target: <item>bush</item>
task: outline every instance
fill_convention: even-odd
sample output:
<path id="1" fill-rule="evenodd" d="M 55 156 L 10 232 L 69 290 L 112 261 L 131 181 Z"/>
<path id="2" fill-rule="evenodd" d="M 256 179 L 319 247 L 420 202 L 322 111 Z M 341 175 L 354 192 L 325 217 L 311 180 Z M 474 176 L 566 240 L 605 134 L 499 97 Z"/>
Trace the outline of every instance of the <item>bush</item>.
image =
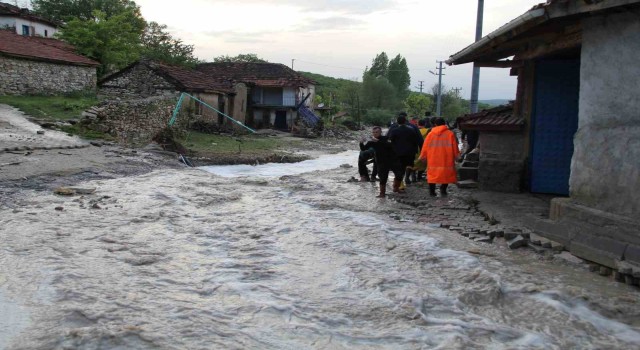
<path id="1" fill-rule="evenodd" d="M 352 120 L 347 119 L 347 120 L 342 121 L 341 124 L 350 130 L 351 130 L 355 131 L 359 129 L 358 127 L 358 123 Z"/>
<path id="2" fill-rule="evenodd" d="M 391 120 L 393 120 L 396 113 L 395 112 L 383 109 L 375 109 L 373 108 L 368 110 L 366 115 L 363 121 L 367 124 L 377 126 L 387 126 Z"/>

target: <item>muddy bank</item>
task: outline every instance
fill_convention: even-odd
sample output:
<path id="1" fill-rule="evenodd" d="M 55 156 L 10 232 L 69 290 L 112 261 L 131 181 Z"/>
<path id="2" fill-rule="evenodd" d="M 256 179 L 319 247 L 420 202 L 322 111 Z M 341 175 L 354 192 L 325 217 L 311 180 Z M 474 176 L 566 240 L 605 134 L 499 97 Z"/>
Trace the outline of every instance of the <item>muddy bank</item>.
<path id="1" fill-rule="evenodd" d="M 308 155 L 302 154 L 288 154 L 276 153 L 269 155 L 245 153 L 236 155 L 230 154 L 204 155 L 196 155 L 189 157 L 189 158 L 195 166 L 227 165 L 232 165 L 245 164 L 252 165 L 270 163 L 294 163 L 303 161 L 312 158 Z"/>

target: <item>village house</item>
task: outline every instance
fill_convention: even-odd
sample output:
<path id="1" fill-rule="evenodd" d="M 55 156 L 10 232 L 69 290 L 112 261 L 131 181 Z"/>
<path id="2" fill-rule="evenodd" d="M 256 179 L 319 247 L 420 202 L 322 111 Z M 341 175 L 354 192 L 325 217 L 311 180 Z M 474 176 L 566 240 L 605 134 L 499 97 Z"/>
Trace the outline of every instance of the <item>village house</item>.
<path id="1" fill-rule="evenodd" d="M 58 24 L 54 22 L 32 14 L 28 9 L 19 7 L 6 3 L 0 2 L 0 29 L 12 29 L 16 34 L 28 36 L 53 37 L 57 32 Z"/>
<path id="2" fill-rule="evenodd" d="M 246 125 L 256 128 L 274 128 L 284 130 L 292 130 L 294 122 L 299 116 L 312 125 L 320 119 L 312 111 L 313 102 L 315 95 L 315 82 L 301 75 L 283 64 L 269 63 L 243 63 L 221 62 L 200 64 L 195 68 L 211 79 L 220 80 L 229 80 L 246 84 L 248 88 L 247 99 Z"/>
<path id="3" fill-rule="evenodd" d="M 181 92 L 185 92 L 219 111 L 220 113 L 187 96 L 182 104 L 182 108 L 192 115 L 203 121 L 214 122 L 221 126 L 231 123 L 222 113 L 227 115 L 241 123 L 245 123 L 245 113 L 247 106 L 247 89 L 245 84 L 220 79 L 216 80 L 211 79 L 199 72 L 192 69 L 145 60 L 141 60 L 134 63 L 117 72 L 106 77 L 99 82 L 99 95 L 104 99 L 141 99 L 156 96 L 165 96 L 172 97 L 176 101 Z"/>
<path id="4" fill-rule="evenodd" d="M 76 54 L 73 47 L 61 41 L 49 38 L 19 35 L 10 30 L 0 30 L 0 95 L 16 95 L 35 94 L 52 95 L 82 91 L 95 91 L 97 78 L 96 69 L 99 63 L 83 56 Z"/>
<path id="5" fill-rule="evenodd" d="M 480 67 L 508 68 L 519 80 L 511 118 L 514 122 L 522 120 L 524 131 L 490 129 L 481 133 L 480 182 L 493 181 L 490 176 L 483 177 L 483 173 L 519 171 L 512 176 L 522 178 L 523 189 L 536 193 L 555 194 L 561 196 L 552 200 L 549 220 L 527 218 L 536 231 L 564 244 L 574 254 L 626 274 L 640 274 L 640 222 L 637 215 L 640 211 L 640 143 L 640 101 L 638 97 L 640 69 L 637 59 L 640 54 L 640 0 L 551 0 L 534 8 L 454 55 L 446 62 L 451 65 L 472 63 Z"/>

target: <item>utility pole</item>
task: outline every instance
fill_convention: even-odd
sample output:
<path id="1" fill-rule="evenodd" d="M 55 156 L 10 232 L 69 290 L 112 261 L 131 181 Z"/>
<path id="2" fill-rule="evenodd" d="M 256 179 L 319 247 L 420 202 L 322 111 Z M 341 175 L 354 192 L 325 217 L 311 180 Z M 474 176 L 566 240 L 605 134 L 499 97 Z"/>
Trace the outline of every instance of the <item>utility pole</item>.
<path id="1" fill-rule="evenodd" d="M 455 91 L 456 97 L 459 98 L 460 96 L 460 91 L 463 90 L 461 87 L 457 87 L 459 88 L 454 88 L 451 90 Z"/>
<path id="2" fill-rule="evenodd" d="M 479 81 L 480 75 L 480 67 L 477 67 L 475 63 L 474 64 L 472 82 L 470 102 L 470 112 L 475 114 L 478 110 Z M 482 37 L 483 16 L 484 0 L 478 0 L 477 22 L 476 27 L 476 33 L 475 42 L 479 41 Z"/>
<path id="3" fill-rule="evenodd" d="M 439 73 L 432 72 L 434 71 L 429 71 L 431 74 L 436 75 L 439 77 L 438 88 L 437 99 L 437 103 L 436 114 L 438 117 L 441 116 L 441 107 L 442 85 L 442 76 L 446 74 L 441 73 L 443 69 L 446 69 L 446 67 L 443 67 L 443 61 L 437 61 L 435 62 L 439 65 L 435 68 L 438 72 Z"/>
<path id="4" fill-rule="evenodd" d="M 419 90 L 421 94 L 423 91 L 423 87 L 424 81 L 419 81 L 419 86 L 417 87 Z"/>
<path id="5" fill-rule="evenodd" d="M 291 65 L 291 69 L 294 70 L 294 63 L 295 59 L 290 60 L 292 61 Z"/>

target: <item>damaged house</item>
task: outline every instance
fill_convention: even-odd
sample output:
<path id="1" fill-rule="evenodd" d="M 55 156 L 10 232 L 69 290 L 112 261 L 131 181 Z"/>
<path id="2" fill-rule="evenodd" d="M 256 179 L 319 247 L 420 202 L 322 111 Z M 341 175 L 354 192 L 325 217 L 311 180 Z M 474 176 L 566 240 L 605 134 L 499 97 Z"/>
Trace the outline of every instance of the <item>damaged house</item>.
<path id="1" fill-rule="evenodd" d="M 216 109 L 208 108 L 199 101 L 186 97 L 181 104 L 180 114 L 186 117 L 179 120 L 180 124 L 201 121 L 223 127 L 230 123 L 225 114 L 243 123 L 246 109 L 246 89 L 245 84 L 211 80 L 193 69 L 142 60 L 132 64 L 121 70 L 102 79 L 98 84 L 100 97 L 103 101 L 101 107 L 87 113 L 89 117 L 95 117 L 100 131 L 109 133 L 128 143 L 148 142 L 167 126 L 173 114 L 179 95 L 184 92 Z"/>
<path id="2" fill-rule="evenodd" d="M 297 119 L 302 117 L 307 125 L 313 125 L 320 120 L 309 107 L 314 99 L 315 91 L 314 82 L 281 64 L 265 63 L 207 63 L 197 65 L 195 69 L 174 66 L 143 60 L 131 65 L 99 81 L 99 94 L 105 100 L 124 100 L 147 99 L 153 97 L 173 100 L 174 106 L 181 92 L 185 92 L 207 104 L 205 105 L 188 97 L 182 103 L 181 108 L 196 119 L 214 123 L 220 128 L 231 128 L 236 125 L 223 114 L 227 115 L 239 123 L 254 128 L 274 128 L 284 130 L 292 130 Z M 216 112 L 214 108 L 222 113 Z"/>
<path id="3" fill-rule="evenodd" d="M 247 98 L 248 103 L 245 124 L 254 128 L 274 128 L 284 130 L 292 130 L 295 121 L 298 117 L 304 118 L 310 125 L 315 123 L 320 119 L 310 110 L 315 96 L 315 82 L 301 75 L 283 64 L 269 63 L 242 63 L 222 62 L 200 64 L 195 68 L 210 79 L 217 80 L 225 80 L 244 83 L 248 87 Z"/>
<path id="4" fill-rule="evenodd" d="M 637 215 L 640 211 L 640 146 L 640 101 L 638 97 L 640 69 L 637 59 L 640 53 L 640 0 L 550 0 L 539 5 L 450 57 L 447 63 L 453 65 L 472 63 L 480 67 L 507 68 L 519 79 L 512 114 L 514 120 L 523 120 L 523 131 L 488 130 L 483 134 L 480 130 L 481 146 L 479 182 L 493 180 L 482 173 L 511 173 L 526 191 L 559 195 L 551 201 L 550 219 L 527 218 L 537 232 L 563 244 L 575 255 L 616 270 L 620 275 L 640 276 L 640 222 Z"/>

